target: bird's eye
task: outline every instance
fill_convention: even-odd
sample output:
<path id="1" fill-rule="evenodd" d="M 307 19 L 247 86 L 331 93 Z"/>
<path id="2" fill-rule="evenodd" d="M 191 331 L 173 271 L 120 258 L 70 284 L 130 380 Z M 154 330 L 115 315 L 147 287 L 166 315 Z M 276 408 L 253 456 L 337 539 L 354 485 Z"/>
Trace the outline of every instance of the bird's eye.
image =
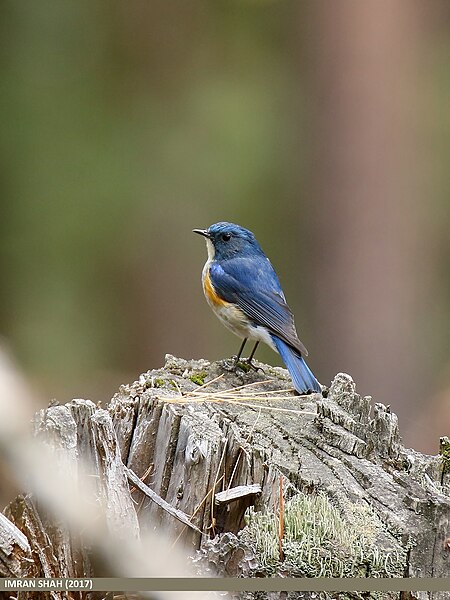
<path id="1" fill-rule="evenodd" d="M 226 233 L 222 234 L 222 240 L 226 242 L 230 240 L 231 236 L 231 234 L 229 233 Z"/>

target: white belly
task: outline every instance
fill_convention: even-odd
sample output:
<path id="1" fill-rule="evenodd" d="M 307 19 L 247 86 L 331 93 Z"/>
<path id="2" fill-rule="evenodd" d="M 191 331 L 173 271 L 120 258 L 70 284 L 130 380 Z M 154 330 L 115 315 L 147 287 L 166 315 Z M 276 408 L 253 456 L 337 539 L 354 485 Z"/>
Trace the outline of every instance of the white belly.
<path id="1" fill-rule="evenodd" d="M 245 317 L 239 309 L 233 306 L 216 307 L 210 304 L 211 307 L 218 318 L 227 328 L 240 338 L 246 338 L 250 340 L 264 342 L 276 351 L 276 349 L 270 336 L 266 329 L 260 326 L 253 325 L 247 317 Z"/>
<path id="2" fill-rule="evenodd" d="M 212 301 L 205 289 L 205 296 L 208 303 L 215 314 L 224 325 L 237 336 L 241 338 L 246 338 L 250 340 L 263 342 L 270 346 L 273 350 L 276 350 L 270 335 L 263 327 L 254 325 L 239 308 L 232 304 L 218 304 Z M 203 283 L 209 268 L 209 260 L 205 265 L 203 271 Z"/>

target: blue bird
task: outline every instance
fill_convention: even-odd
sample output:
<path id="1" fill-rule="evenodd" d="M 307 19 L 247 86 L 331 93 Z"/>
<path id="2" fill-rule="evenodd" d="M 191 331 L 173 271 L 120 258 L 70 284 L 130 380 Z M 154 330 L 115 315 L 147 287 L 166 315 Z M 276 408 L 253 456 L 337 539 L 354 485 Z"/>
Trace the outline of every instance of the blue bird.
<path id="1" fill-rule="evenodd" d="M 252 232 L 236 224 L 225 222 L 219 222 L 204 230 L 198 229 L 192 230 L 206 238 L 208 257 L 202 272 L 203 289 L 207 302 L 221 322 L 243 341 L 235 362 L 236 366 L 248 338 L 257 342 L 248 360 L 249 366 L 260 341 L 264 342 L 279 353 L 291 376 L 296 390 L 301 394 L 316 392 L 321 393 L 321 386 L 305 362 L 303 357 L 308 355 L 306 348 L 299 339 L 295 327 L 293 315 L 287 303 L 278 278 L 269 260 L 264 253 Z"/>

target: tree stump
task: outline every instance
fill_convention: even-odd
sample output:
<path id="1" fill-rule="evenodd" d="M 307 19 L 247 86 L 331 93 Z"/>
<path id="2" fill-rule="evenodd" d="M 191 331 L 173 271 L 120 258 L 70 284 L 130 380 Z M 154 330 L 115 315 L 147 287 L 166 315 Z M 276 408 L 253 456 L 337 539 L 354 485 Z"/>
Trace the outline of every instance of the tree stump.
<path id="1" fill-rule="evenodd" d="M 162 527 L 173 540 L 185 541 L 198 572 L 237 576 L 302 576 L 449 577 L 450 569 L 450 440 L 441 437 L 441 453 L 433 457 L 402 447 L 396 415 L 380 403 L 372 406 L 371 398 L 358 396 L 351 376 L 338 373 L 326 394 L 296 395 L 286 370 L 257 363 L 261 370 L 248 372 L 244 365 L 234 373 L 226 370 L 225 363 L 182 359 L 167 355 L 165 367 L 142 374 L 136 383 L 122 386 L 105 411 L 89 401 L 75 400 L 63 406 L 51 406 L 37 414 L 34 431 L 46 444 L 57 448 L 75 466 L 82 456 L 95 472 L 94 498 L 105 508 L 105 519 L 110 529 L 135 538 Z M 33 498 L 25 495 L 10 505 L 0 521 L 0 576 L 44 576 L 99 575 L 86 547 L 40 511 Z M 402 598 L 445 599 L 445 593 L 415 592 Z M 43 545 L 43 534 L 51 540 L 51 552 Z M 308 593 L 289 597 L 308 598 Z"/>

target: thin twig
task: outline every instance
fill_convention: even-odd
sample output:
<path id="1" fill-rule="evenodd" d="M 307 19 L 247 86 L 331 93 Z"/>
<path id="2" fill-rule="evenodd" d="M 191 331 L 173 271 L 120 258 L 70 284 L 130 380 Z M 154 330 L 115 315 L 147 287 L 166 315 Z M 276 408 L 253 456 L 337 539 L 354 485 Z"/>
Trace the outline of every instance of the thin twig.
<path id="1" fill-rule="evenodd" d="M 268 406 L 251 404 L 247 402 L 241 402 L 230 398 L 218 397 L 213 397 L 205 394 L 203 398 L 190 399 L 182 398 L 184 399 L 162 397 L 157 399 L 163 400 L 167 403 L 181 404 L 200 403 L 206 402 L 209 403 L 217 403 L 224 402 L 256 409 L 269 410 L 277 412 L 281 412 L 299 415 L 307 415 L 316 416 L 317 413 L 313 412 L 276 407 L 271 405 Z M 243 399 L 254 400 L 271 400 L 263 397 L 253 396 L 247 396 Z M 281 397 L 276 399 L 278 400 L 292 399 L 292 397 Z"/>
<path id="2" fill-rule="evenodd" d="M 144 483 L 139 478 L 132 470 L 125 466 L 124 465 L 125 472 L 129 480 L 142 492 L 164 510 L 184 524 L 201 534 L 203 532 L 190 521 L 188 516 L 180 510 L 173 507 L 152 490 Z"/>
<path id="3" fill-rule="evenodd" d="M 201 390 L 205 388 L 215 382 L 223 378 L 224 374 L 223 373 L 218 376 L 201 385 L 196 389 L 186 393 L 186 395 L 189 394 L 195 394 L 199 392 Z"/>
<path id="4" fill-rule="evenodd" d="M 223 459 L 224 459 L 227 445 L 228 441 L 229 440 L 225 439 L 224 446 L 220 460 L 218 468 L 216 473 L 215 478 L 212 489 L 214 494 L 216 487 L 218 483 L 223 477 L 223 476 L 219 479 L 218 478 Z M 212 500 L 211 505 L 211 527 L 214 531 L 215 524 L 214 509 L 214 500 Z"/>
<path id="5" fill-rule="evenodd" d="M 206 501 L 211 494 L 213 492 L 214 488 L 210 488 L 210 489 L 201 501 L 194 511 L 190 517 L 191 521 L 193 519 L 200 509 L 201 507 Z M 175 540 L 170 548 L 174 548 L 177 543 L 186 530 L 186 525 L 180 532 Z M 217 481 L 216 485 L 218 485 L 223 478 L 223 476 L 221 476 Z"/>
<path id="6" fill-rule="evenodd" d="M 250 387 L 254 387 L 259 385 L 263 385 L 269 383 L 273 383 L 274 379 L 268 379 L 266 380 L 253 382 L 230 388 L 223 390 L 218 390 L 209 394 L 214 395 L 220 395 L 238 391 L 244 389 L 246 389 Z M 186 394 L 195 394 L 200 393 L 198 389 Z"/>
<path id="7" fill-rule="evenodd" d="M 284 559 L 283 545 L 284 529 L 284 507 L 283 484 L 283 476 L 280 476 L 279 481 L 279 559 L 281 563 Z"/>

